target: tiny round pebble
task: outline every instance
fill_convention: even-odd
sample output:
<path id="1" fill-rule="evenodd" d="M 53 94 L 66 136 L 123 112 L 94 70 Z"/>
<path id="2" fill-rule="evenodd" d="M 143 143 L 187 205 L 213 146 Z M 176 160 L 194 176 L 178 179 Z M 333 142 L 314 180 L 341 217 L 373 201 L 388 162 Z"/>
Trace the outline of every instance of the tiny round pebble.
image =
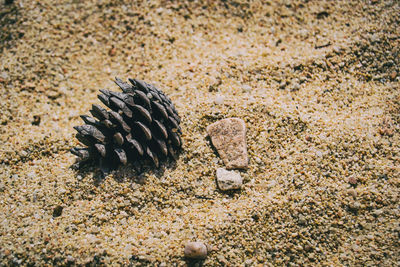
<path id="1" fill-rule="evenodd" d="M 222 105 L 224 103 L 225 97 L 221 95 L 220 95 L 216 96 L 216 97 L 214 101 L 214 103 L 218 105 Z"/>
<path id="2" fill-rule="evenodd" d="M 244 85 L 242 86 L 243 92 L 248 93 L 252 91 L 252 87 L 248 85 Z"/>
<path id="3" fill-rule="evenodd" d="M 63 209 L 63 207 L 59 205 L 55 207 L 53 211 L 53 217 L 57 217 L 61 216 Z"/>
<path id="4" fill-rule="evenodd" d="M 347 191 L 349 195 L 354 196 L 352 197 L 357 197 L 357 191 L 355 191 L 352 187 L 351 189 L 347 189 L 349 190 Z"/>
<path id="5" fill-rule="evenodd" d="M 355 177 L 352 176 L 348 178 L 348 182 L 352 185 L 356 185 L 358 181 L 359 180 Z"/>
<path id="6" fill-rule="evenodd" d="M 187 243 L 184 250 L 184 254 L 186 258 L 195 259 L 205 259 L 207 255 L 207 248 L 205 244 L 201 242 L 190 242 L 188 243 Z"/>
<path id="7" fill-rule="evenodd" d="M 295 91 L 299 90 L 300 88 L 300 84 L 298 82 L 294 82 L 292 85 L 292 90 Z"/>
<path id="8" fill-rule="evenodd" d="M 70 255 L 66 257 L 67 262 L 74 262 L 75 260 L 76 259 L 72 256 Z"/>

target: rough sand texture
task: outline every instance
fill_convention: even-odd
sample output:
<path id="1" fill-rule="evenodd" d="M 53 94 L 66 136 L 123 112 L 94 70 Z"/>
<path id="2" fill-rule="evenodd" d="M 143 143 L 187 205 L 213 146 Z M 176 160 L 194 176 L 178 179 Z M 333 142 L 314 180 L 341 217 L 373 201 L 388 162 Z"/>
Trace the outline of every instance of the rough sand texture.
<path id="1" fill-rule="evenodd" d="M 399 1 L 177 1 L 148 1 L 138 4 L 125 4 L 121 1 L 38 1 L 16 0 L 14 4 L 5 6 L 0 0 L 0 126 L 0 264 L 33 264 L 42 265 L 89 264 L 176 265 L 186 265 L 183 254 L 187 241 L 204 241 L 212 249 L 203 264 L 207 266 L 262 266 L 303 265 L 394 266 L 400 264 L 399 234 L 400 142 L 399 52 L 400 48 Z M 148 171 L 140 179 L 108 176 L 103 182 L 93 179 L 93 171 L 79 173 L 69 168 L 76 160 L 67 150 L 77 144 L 72 126 L 81 124 L 79 114 L 87 114 L 100 88 L 117 89 L 112 80 L 114 76 L 139 78 L 154 84 L 171 97 L 182 118 L 184 151 L 175 165 L 162 171 Z M 242 191 L 227 195 L 216 188 L 215 170 L 223 165 L 206 136 L 206 127 L 217 119 L 237 117 L 246 122 L 249 159 L 249 169 L 241 172 L 245 183 Z M 216 105 L 213 101 L 218 94 L 225 97 L 224 105 Z M 53 218 L 53 211 L 59 205 L 63 207 L 61 216 Z"/>

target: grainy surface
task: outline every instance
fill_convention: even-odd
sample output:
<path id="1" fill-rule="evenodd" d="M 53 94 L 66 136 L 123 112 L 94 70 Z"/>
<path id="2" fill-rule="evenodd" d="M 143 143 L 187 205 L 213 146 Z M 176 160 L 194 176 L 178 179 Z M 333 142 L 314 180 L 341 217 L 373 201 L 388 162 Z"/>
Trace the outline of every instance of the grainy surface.
<path id="1" fill-rule="evenodd" d="M 132 5 L 119 1 L 16 1 L 10 5 L 0 4 L 0 95 L 0 265 L 25 264 L 50 265 L 112 263 L 139 265 L 184 266 L 184 246 L 189 241 L 201 241 L 210 245 L 206 266 L 321 265 L 396 266 L 400 260 L 399 189 L 400 185 L 399 130 L 399 61 L 399 1 L 211 1 L 147 1 Z M 171 97 L 182 118 L 184 151 L 174 166 L 163 171 L 150 171 L 138 179 L 118 179 L 111 174 L 103 181 L 94 180 L 91 170 L 80 174 L 69 168 L 76 158 L 67 151 L 76 144 L 73 126 L 80 124 L 79 114 L 86 114 L 96 100 L 97 88 L 117 89 L 112 80 L 115 75 L 122 78 L 134 77 L 153 83 Z M 246 122 L 249 159 L 249 169 L 241 173 L 245 180 L 244 189 L 231 195 L 220 192 L 215 184 L 215 169 L 223 166 L 206 137 L 206 127 L 217 119 L 237 116 Z M 225 97 L 224 104 L 218 106 L 213 102 L 219 94 Z"/>

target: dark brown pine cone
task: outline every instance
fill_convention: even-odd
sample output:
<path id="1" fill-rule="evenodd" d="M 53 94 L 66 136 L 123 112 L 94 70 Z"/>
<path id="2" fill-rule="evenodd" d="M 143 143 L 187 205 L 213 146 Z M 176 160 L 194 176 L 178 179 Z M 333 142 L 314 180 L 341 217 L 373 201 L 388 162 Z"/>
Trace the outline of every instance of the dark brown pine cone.
<path id="1" fill-rule="evenodd" d="M 76 154 L 81 162 L 93 160 L 102 166 L 111 166 L 115 167 L 122 163 L 124 165 L 128 162 L 140 162 L 148 159 L 158 167 L 160 161 L 169 158 L 176 159 L 182 144 L 180 122 L 180 118 L 172 102 L 164 93 L 153 86 L 142 81 L 134 79 L 129 79 L 131 84 L 124 82 L 118 78 L 114 81 L 124 92 L 115 92 L 101 89 L 98 97 L 110 110 L 104 108 L 96 104 L 92 105 L 90 112 L 93 116 L 81 115 L 85 125 L 73 127 L 77 130 L 76 138 L 87 147 L 81 148 L 76 147 L 71 149 L 71 153 Z"/>

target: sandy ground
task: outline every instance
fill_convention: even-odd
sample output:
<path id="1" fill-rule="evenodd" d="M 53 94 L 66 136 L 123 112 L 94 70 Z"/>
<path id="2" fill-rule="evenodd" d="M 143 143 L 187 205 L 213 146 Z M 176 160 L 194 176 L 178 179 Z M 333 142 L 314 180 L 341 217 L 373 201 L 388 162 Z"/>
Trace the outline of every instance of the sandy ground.
<path id="1" fill-rule="evenodd" d="M 203 241 L 211 247 L 204 266 L 317 266 L 394 266 L 400 264 L 400 195 L 400 138 L 399 56 L 400 44 L 399 1 L 148 1 L 137 4 L 120 1 L 33 1 L 17 0 L 9 6 L 0 1 L 0 265 L 130 264 L 134 266 L 184 266 L 183 248 L 187 241 Z M 171 97 L 182 118 L 184 150 L 176 164 L 161 170 L 150 170 L 140 177 L 117 177 L 110 175 L 101 182 L 95 179 L 91 170 L 81 173 L 70 168 L 76 158 L 67 151 L 77 143 L 73 126 L 81 124 L 79 114 L 87 114 L 100 88 L 118 90 L 111 80 L 116 76 L 123 78 L 138 78 L 154 84 Z M 206 127 L 217 119 L 239 116 L 246 122 L 250 169 L 241 172 L 245 182 L 243 190 L 230 194 L 219 191 L 215 182 L 215 170 L 223 165 L 206 135 Z M 224 104 L 214 104 L 215 97 L 225 97 Z M 54 211 L 61 211 L 61 216 L 53 217 Z"/>

